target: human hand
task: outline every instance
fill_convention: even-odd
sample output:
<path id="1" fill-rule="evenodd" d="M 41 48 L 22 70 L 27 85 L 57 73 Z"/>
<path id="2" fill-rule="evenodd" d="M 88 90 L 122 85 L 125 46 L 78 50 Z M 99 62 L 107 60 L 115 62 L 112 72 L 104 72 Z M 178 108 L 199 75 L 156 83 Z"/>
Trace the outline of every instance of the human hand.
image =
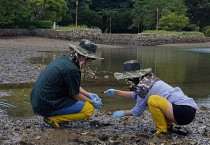
<path id="1" fill-rule="evenodd" d="M 115 92 L 115 89 L 108 89 L 108 90 L 103 93 L 105 93 L 109 96 L 114 96 Z"/>
<path id="2" fill-rule="evenodd" d="M 92 100 L 100 101 L 101 99 L 101 97 L 100 99 L 98 95 L 93 93 L 89 93 L 88 95 L 88 99 L 89 98 Z"/>
<path id="3" fill-rule="evenodd" d="M 119 111 L 117 111 L 113 113 L 112 117 L 114 118 L 125 117 L 125 111 L 123 110 Z"/>
<path id="4" fill-rule="evenodd" d="M 95 109 L 100 109 L 103 105 L 100 99 L 99 101 L 94 100 L 94 104 L 93 105 Z"/>

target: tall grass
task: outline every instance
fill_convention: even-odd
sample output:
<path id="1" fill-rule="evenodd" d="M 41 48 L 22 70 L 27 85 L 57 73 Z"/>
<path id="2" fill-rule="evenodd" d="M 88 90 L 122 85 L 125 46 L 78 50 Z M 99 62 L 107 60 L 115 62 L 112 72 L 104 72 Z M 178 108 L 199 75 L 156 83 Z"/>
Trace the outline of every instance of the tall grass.
<path id="1" fill-rule="evenodd" d="M 193 31 L 179 31 L 181 32 L 175 31 L 171 31 L 157 30 L 159 31 L 155 30 L 145 30 L 147 31 L 143 31 L 142 33 L 147 34 L 168 34 L 183 35 L 198 35 L 203 36 L 205 35 L 201 32 Z"/>
<path id="2" fill-rule="evenodd" d="M 76 25 L 71 25 L 67 26 L 61 26 L 57 27 L 57 30 L 65 31 L 70 30 L 78 30 L 91 29 L 100 29 L 95 27 L 89 28 L 85 25 L 80 26 L 76 27 L 74 26 Z"/>

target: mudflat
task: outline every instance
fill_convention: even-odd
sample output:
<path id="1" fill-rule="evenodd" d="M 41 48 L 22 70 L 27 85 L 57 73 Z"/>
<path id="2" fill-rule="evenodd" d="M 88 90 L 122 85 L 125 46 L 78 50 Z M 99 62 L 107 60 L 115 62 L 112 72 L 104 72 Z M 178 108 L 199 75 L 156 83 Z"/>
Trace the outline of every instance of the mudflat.
<path id="1" fill-rule="evenodd" d="M 169 132 L 168 136 L 161 138 L 152 135 L 156 130 L 150 113 L 147 108 L 144 113 L 139 117 L 127 117 L 115 119 L 111 117 L 113 112 L 101 112 L 98 117 L 92 117 L 86 120 L 65 123 L 61 124 L 61 128 L 57 129 L 52 128 L 44 122 L 42 117 L 38 116 L 29 117 L 25 118 L 21 117 L 16 118 L 7 116 L 0 116 L 0 144 L 50 144 L 48 145 L 57 144 L 131 144 L 146 144 L 150 145 L 159 144 L 163 145 L 180 144 L 185 145 L 210 144 L 210 108 L 206 106 L 199 106 L 199 109 L 193 122 L 188 125 L 182 126 L 174 126 L 187 132 L 186 135 Z M 1 37 L 0 40 L 0 84 L 15 83 L 24 83 L 35 82 L 39 74 L 46 66 L 42 64 L 35 64 L 29 62 L 30 58 L 44 56 L 44 52 L 51 51 L 68 51 L 67 43 L 70 41 L 35 37 Z M 210 46 L 209 42 L 202 44 L 186 44 L 187 45 L 196 45 L 206 47 Z M 77 44 L 80 42 L 70 42 L 73 44 Z M 105 45 L 99 45 L 99 47 L 105 47 Z M 175 44 L 173 45 L 185 45 L 185 44 Z"/>

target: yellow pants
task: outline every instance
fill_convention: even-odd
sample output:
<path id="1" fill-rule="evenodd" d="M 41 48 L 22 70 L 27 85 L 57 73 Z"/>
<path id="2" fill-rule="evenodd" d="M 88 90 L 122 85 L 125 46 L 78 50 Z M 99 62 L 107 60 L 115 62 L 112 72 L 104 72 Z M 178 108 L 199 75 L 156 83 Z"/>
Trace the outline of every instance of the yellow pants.
<path id="1" fill-rule="evenodd" d="M 167 99 L 163 97 L 156 95 L 151 95 L 148 100 L 148 103 L 149 109 L 152 115 L 154 123 L 157 128 L 157 132 L 156 133 L 158 134 L 162 132 L 167 132 L 167 124 L 164 114 L 166 113 L 167 109 Z"/>
<path id="2" fill-rule="evenodd" d="M 86 119 L 92 116 L 94 112 L 94 108 L 93 105 L 92 105 L 88 102 L 86 102 L 82 110 L 78 113 L 72 114 L 67 114 L 63 115 L 51 116 L 47 118 L 51 120 L 57 125 L 55 126 L 59 127 L 58 123 L 63 122 L 73 121 L 82 120 Z"/>

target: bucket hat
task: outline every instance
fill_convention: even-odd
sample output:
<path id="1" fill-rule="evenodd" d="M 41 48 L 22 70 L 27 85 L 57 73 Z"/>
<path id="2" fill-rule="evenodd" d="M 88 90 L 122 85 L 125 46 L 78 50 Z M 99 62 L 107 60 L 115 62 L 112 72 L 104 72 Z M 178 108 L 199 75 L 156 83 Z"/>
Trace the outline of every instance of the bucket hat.
<path id="1" fill-rule="evenodd" d="M 98 46 L 94 45 L 96 44 L 86 39 L 83 39 L 79 42 L 81 43 L 77 46 L 74 45 L 69 43 L 68 46 L 69 44 L 70 49 L 73 49 L 81 55 L 85 56 L 89 58 L 96 59 L 103 59 L 105 58 L 98 57 L 95 55 L 97 47 Z"/>
<path id="2" fill-rule="evenodd" d="M 141 69 L 140 65 L 137 60 L 130 60 L 125 62 L 124 61 L 123 66 L 124 70 L 123 73 L 119 73 L 119 72 L 114 73 L 114 77 L 118 80 L 123 79 L 134 78 L 141 77 L 147 74 L 153 70 L 151 68 L 145 69 Z"/>

